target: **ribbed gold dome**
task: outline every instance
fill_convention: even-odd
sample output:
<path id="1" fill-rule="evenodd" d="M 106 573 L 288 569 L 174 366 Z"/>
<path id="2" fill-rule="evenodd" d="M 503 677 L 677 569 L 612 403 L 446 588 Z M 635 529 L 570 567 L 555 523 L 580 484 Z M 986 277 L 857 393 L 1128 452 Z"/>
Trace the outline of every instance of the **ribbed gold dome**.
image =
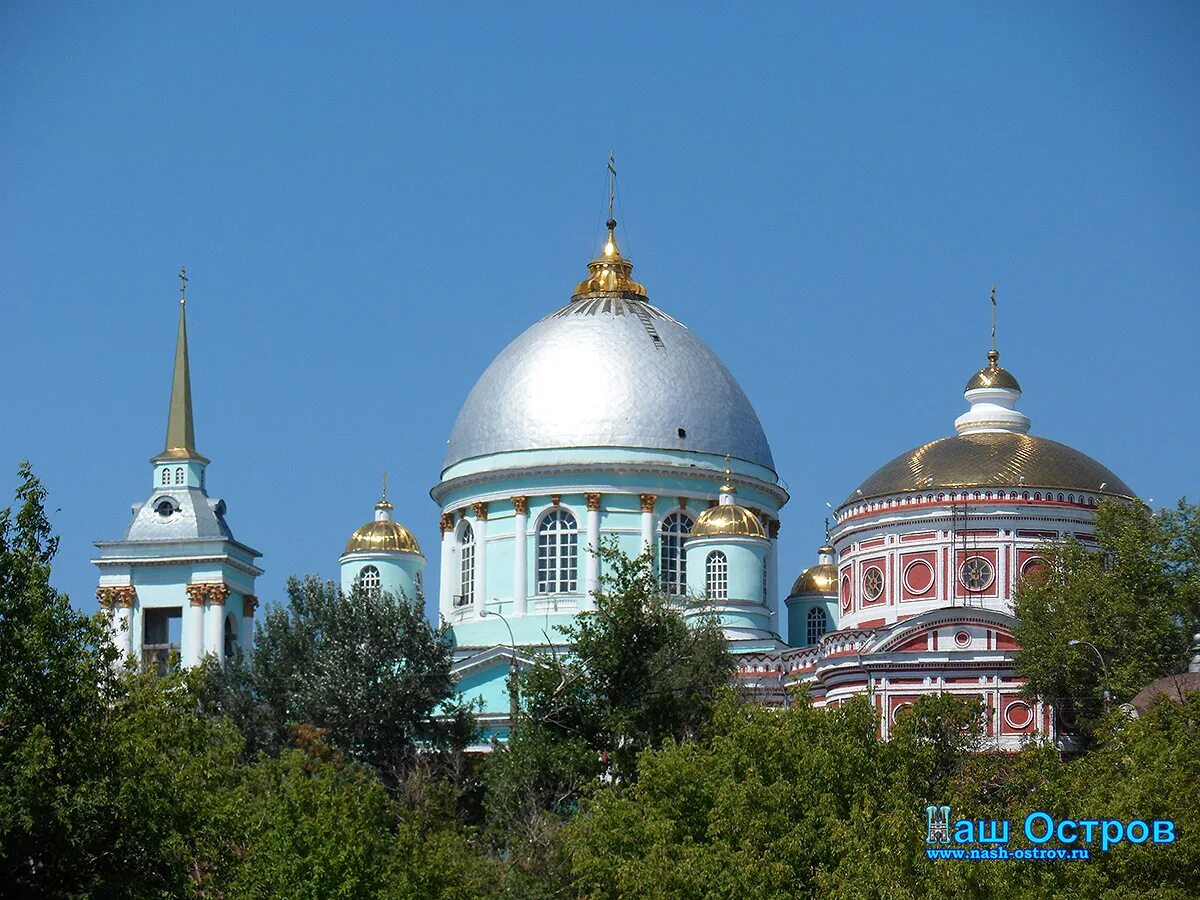
<path id="1" fill-rule="evenodd" d="M 355 531 L 347 543 L 344 554 L 368 551 L 380 552 L 385 551 L 421 553 L 418 542 L 408 529 L 392 520 L 376 520 L 367 523 Z"/>
<path id="2" fill-rule="evenodd" d="M 728 503 L 712 507 L 700 513 L 690 533 L 690 537 L 721 536 L 742 536 L 766 538 L 766 532 L 760 519 L 751 511 L 732 503 Z"/>
<path id="3" fill-rule="evenodd" d="M 835 586 L 837 581 L 837 566 L 831 563 L 821 563 L 810 567 L 802 572 L 793 584 L 790 595 L 811 594 L 830 594 L 836 592 Z"/>
<path id="4" fill-rule="evenodd" d="M 1077 491 L 1134 499 L 1134 491 L 1108 468 L 1073 448 L 1045 438 L 1010 432 L 981 432 L 941 438 L 900 455 L 871 475 L 842 505 L 847 506 L 866 499 L 910 492 L 922 493 L 950 489 L 1000 487 L 1032 492 L 1036 490 Z"/>

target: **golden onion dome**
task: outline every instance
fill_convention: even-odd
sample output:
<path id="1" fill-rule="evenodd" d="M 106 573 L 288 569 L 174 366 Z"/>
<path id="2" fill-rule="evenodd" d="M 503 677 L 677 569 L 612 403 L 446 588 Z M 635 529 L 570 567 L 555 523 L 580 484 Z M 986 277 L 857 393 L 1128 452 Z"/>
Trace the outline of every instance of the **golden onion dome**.
<path id="1" fill-rule="evenodd" d="M 965 390 L 969 391 L 982 388 L 1001 388 L 1021 391 L 1020 385 L 1016 378 L 1007 370 L 998 366 L 999 354 L 994 348 L 986 355 L 990 363 L 973 375 L 967 384 Z"/>
<path id="2" fill-rule="evenodd" d="M 690 533 L 690 538 L 714 536 L 740 536 L 761 538 L 765 539 L 767 535 L 764 527 L 759 517 L 749 510 L 732 503 L 725 503 L 704 510 L 697 518 Z"/>
<path id="3" fill-rule="evenodd" d="M 418 542 L 409 530 L 392 519 L 393 506 L 387 499 L 387 473 L 383 475 L 383 495 L 375 505 L 375 519 L 363 525 L 352 534 L 345 548 L 343 555 L 359 552 L 403 552 L 421 554 Z"/>
<path id="4" fill-rule="evenodd" d="M 812 594 L 829 594 L 836 593 L 837 573 L 837 566 L 832 563 L 819 563 L 804 570 L 795 581 L 791 589 L 791 595 Z"/>
<path id="5" fill-rule="evenodd" d="M 382 519 L 366 523 L 354 532 L 347 543 L 344 554 L 359 552 L 404 552 L 421 554 L 421 550 L 416 539 L 407 528 L 391 520 Z"/>

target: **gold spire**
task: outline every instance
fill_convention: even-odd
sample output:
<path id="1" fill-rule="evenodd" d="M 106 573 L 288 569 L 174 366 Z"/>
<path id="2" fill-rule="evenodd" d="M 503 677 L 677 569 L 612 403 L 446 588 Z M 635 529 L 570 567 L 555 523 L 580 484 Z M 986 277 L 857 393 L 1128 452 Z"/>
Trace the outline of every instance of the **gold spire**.
<path id="1" fill-rule="evenodd" d="M 196 451 L 192 407 L 186 324 L 186 295 L 187 277 L 185 268 L 181 268 L 179 275 L 180 281 L 180 314 L 165 445 L 164 451 L 155 457 L 155 461 L 166 459 L 191 459 L 206 463 L 210 461 Z"/>
<path id="2" fill-rule="evenodd" d="M 620 296 L 628 299 L 647 300 L 646 287 L 632 279 L 633 263 L 621 256 L 615 236 L 616 221 L 614 217 L 614 207 L 616 174 L 614 154 L 610 153 L 608 166 L 609 178 L 609 215 L 606 225 L 608 232 L 601 254 L 588 263 L 589 277 L 578 284 L 571 299 L 575 300 L 606 296 Z"/>

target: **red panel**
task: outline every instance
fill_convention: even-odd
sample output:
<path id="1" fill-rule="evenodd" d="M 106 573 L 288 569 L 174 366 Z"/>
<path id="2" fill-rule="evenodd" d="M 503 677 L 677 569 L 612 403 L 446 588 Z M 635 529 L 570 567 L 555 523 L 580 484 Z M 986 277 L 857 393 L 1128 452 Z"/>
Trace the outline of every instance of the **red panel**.
<path id="1" fill-rule="evenodd" d="M 903 534 L 899 537 L 901 542 L 912 542 L 929 540 L 933 540 L 937 538 L 938 532 L 922 532 L 920 533 Z"/>
<path id="2" fill-rule="evenodd" d="M 922 631 L 921 633 L 910 638 L 894 648 L 894 652 L 903 652 L 922 651 L 928 649 L 928 631 Z"/>

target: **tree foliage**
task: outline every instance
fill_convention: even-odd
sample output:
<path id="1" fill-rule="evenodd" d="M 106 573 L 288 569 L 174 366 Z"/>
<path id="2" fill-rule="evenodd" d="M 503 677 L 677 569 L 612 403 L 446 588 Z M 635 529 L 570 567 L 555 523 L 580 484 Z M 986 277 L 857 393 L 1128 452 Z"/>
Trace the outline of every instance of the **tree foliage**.
<path id="1" fill-rule="evenodd" d="M 288 580 L 286 605 L 271 605 L 258 626 L 251 667 L 236 662 L 223 668 L 210 666 L 208 696 L 213 708 L 238 720 L 252 748 L 277 751 L 290 743 L 293 725 L 306 724 L 323 730 L 327 742 L 355 760 L 375 767 L 388 784 L 395 787 L 413 765 L 418 749 L 456 751 L 470 738 L 474 724 L 467 708 L 457 701 L 450 673 L 451 649 L 441 633 L 429 624 L 420 601 L 357 587 L 346 595 L 333 583 L 310 577 Z"/>
<path id="2" fill-rule="evenodd" d="M 1118 701 L 1128 700 L 1151 680 L 1184 669 L 1192 636 L 1200 627 L 1200 509 L 1181 501 L 1178 508 L 1149 515 L 1140 507 L 1105 501 L 1099 508 L 1095 526 L 1096 549 L 1072 540 L 1045 548 L 1050 564 L 1044 573 L 1022 581 L 1015 598 L 1016 638 L 1022 649 L 1016 664 L 1032 694 L 1061 702 L 1083 701 L 1084 711 L 1098 712 L 1106 665 L 1110 689 Z M 1092 642 L 1103 657 L 1105 666 L 1086 645 L 1067 646 L 1070 639 Z"/>

